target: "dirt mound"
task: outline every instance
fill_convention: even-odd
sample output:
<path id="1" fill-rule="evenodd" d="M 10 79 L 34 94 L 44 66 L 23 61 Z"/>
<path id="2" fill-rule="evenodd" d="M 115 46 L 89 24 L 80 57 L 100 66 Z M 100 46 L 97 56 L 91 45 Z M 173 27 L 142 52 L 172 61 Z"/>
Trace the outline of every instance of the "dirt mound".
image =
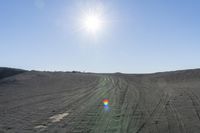
<path id="1" fill-rule="evenodd" d="M 4 67 L 0 67 L 0 80 L 4 78 L 18 74 L 25 72 L 27 71 L 20 69 L 8 68 Z"/>
<path id="2" fill-rule="evenodd" d="M 53 133 L 55 132 L 72 133 L 145 133 L 149 132 L 156 133 L 196 133 L 200 132 L 200 82 L 200 69 L 194 70 L 187 70 L 149 74 L 124 74 L 120 73 L 110 74 L 81 73 L 67 72 L 48 72 L 30 71 L 9 77 L 5 78 L 1 80 L 0 89 L 0 132 L 8 132 L 33 133 L 37 132 L 42 133 Z M 108 99 L 109 103 L 105 107 L 102 100 Z"/>

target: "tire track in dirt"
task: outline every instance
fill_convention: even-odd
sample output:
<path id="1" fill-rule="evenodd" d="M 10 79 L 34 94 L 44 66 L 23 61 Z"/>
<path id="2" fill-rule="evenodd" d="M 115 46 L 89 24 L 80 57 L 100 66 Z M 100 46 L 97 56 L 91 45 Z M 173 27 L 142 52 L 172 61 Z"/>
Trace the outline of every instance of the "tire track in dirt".
<path id="1" fill-rule="evenodd" d="M 92 126 L 95 126 L 98 121 L 99 117 L 101 114 L 103 110 L 102 100 L 110 95 L 110 91 L 112 90 L 112 86 L 108 86 L 108 84 L 106 84 L 106 85 L 102 87 L 102 86 L 99 88 L 104 88 L 104 90 L 100 90 L 100 92 L 94 96 L 92 97 L 93 98 L 87 101 L 93 101 L 93 102 L 89 104 L 91 105 L 86 105 L 84 106 L 88 106 L 87 110 L 82 114 L 81 119 L 78 123 L 77 121 L 77 126 L 75 126 L 72 130 L 72 132 L 83 132 L 88 125 L 92 125 L 89 128 L 90 131 L 94 130 Z M 89 121 L 87 123 L 83 122 L 85 121 Z M 105 80 L 106 82 L 108 81 L 106 80 Z M 92 113 L 92 118 L 91 116 Z"/>
<path id="2" fill-rule="evenodd" d="M 173 132 L 179 133 L 177 132 L 182 133 L 186 133 L 186 129 L 185 124 L 183 118 L 183 117 L 176 107 L 175 100 L 180 97 L 178 97 L 179 95 L 177 96 L 171 96 L 166 104 L 165 109 L 165 113 L 167 120 L 168 125 L 168 129 L 169 133 L 175 133 Z"/>
<path id="3" fill-rule="evenodd" d="M 134 132 L 135 129 L 137 125 L 138 121 L 141 117 L 141 113 L 139 112 L 137 112 L 137 110 L 139 106 L 139 94 L 137 90 L 138 89 L 136 89 L 130 85 L 128 83 L 127 90 L 125 100 L 126 101 L 124 110 L 122 107 L 123 115 L 124 113 L 124 118 L 122 120 L 121 132 L 124 132 L 129 133 Z"/>
<path id="4" fill-rule="evenodd" d="M 26 103 L 14 106 L 13 108 L 13 106 L 9 108 L 7 108 L 7 111 L 11 110 L 13 111 L 17 109 L 17 110 L 22 107 L 27 106 L 25 107 L 32 106 L 33 106 L 37 104 L 43 104 L 41 103 L 47 104 L 45 103 L 53 101 L 59 98 L 60 99 L 64 98 L 65 101 L 66 96 L 62 95 L 59 95 L 66 92 L 69 90 L 62 90 L 64 91 L 59 91 L 55 93 L 42 94 L 31 97 L 25 100 L 23 99 L 25 98 L 18 99 L 24 101 L 26 101 Z M 67 100 L 74 97 L 76 97 L 81 94 L 84 93 L 88 93 L 86 92 L 91 90 L 89 89 L 93 89 L 95 84 L 97 84 L 96 82 L 98 81 L 95 81 L 91 83 L 88 85 L 84 87 L 87 88 L 91 88 L 83 91 L 82 91 L 80 87 L 79 88 L 78 90 L 76 89 L 77 90 L 72 93 L 74 94 L 69 94 L 72 96 L 70 97 L 71 98 L 67 97 Z M 18 101 L 18 100 L 16 101 L 17 103 Z M 29 100 L 30 98 L 30 102 Z"/>
<path id="5" fill-rule="evenodd" d="M 170 103 L 167 107 L 167 109 L 166 109 L 168 113 L 167 112 L 168 117 L 169 115 L 174 116 L 170 119 L 172 120 L 169 122 L 171 126 L 170 125 L 171 132 L 176 132 L 185 133 L 186 131 L 185 130 L 185 126 L 183 122 L 182 117 L 176 108 L 174 104 L 175 103 Z M 174 125 L 171 124 L 175 122 L 171 122 L 174 120 L 175 120 L 178 127 L 178 131 L 176 131 L 176 127 L 174 127 Z M 173 126 L 174 128 L 173 130 Z"/>
<path id="6" fill-rule="evenodd" d="M 96 117 L 99 115 L 97 114 L 99 109 L 96 109 L 96 107 L 100 107 L 100 102 L 105 93 L 108 93 L 109 89 L 107 89 L 107 84 L 101 84 L 100 86 L 96 87 L 99 88 L 91 92 L 88 96 L 86 96 L 82 97 L 81 100 L 79 98 L 79 102 L 74 103 L 74 105 L 69 109 L 72 111 L 68 111 L 70 116 L 66 117 L 65 121 L 61 126 L 64 130 L 65 128 L 67 132 L 90 132 L 88 131 L 92 129 L 87 125 L 93 125 L 91 122 L 95 121 Z M 94 107 L 95 111 L 91 111 Z M 104 86 L 105 86 L 103 90 L 102 87 Z M 97 106 L 94 105 L 98 104 L 97 105 Z M 85 108 L 80 108 L 83 107 Z"/>
<path id="7" fill-rule="evenodd" d="M 159 113 L 163 110 L 165 106 L 168 101 L 169 97 L 167 94 L 163 93 L 163 97 L 162 95 L 158 102 L 153 109 L 152 112 L 148 113 L 148 115 L 146 119 L 144 121 L 139 127 L 136 132 L 137 133 L 141 132 L 142 129 L 145 128 L 145 127 L 149 122 L 154 120 L 155 119 L 154 116 Z"/>
<path id="8" fill-rule="evenodd" d="M 28 127 L 23 129 L 28 131 L 32 128 L 30 127 L 34 127 L 39 125 L 41 128 L 40 124 L 41 125 L 44 127 L 48 126 L 51 123 L 50 120 L 46 117 L 51 116 L 47 115 L 39 115 L 43 113 L 41 112 L 33 112 L 35 111 L 27 112 L 27 110 L 32 108 L 35 109 L 38 107 L 44 106 L 44 107 L 48 106 L 48 104 L 55 101 L 56 102 L 59 104 L 61 103 L 58 103 L 58 99 L 68 100 L 69 99 L 73 98 L 73 96 L 71 97 L 60 95 L 53 95 L 53 97 L 51 98 L 45 98 L 38 100 L 32 102 L 34 103 L 30 103 L 26 105 L 28 106 L 19 106 L 15 108 L 12 108 L 12 105 L 10 109 L 11 110 L 7 110 L 6 113 L 5 113 L 0 114 L 2 115 L 1 118 L 5 118 L 5 120 L 8 116 L 9 120 L 12 120 L 12 122 L 24 124 L 25 124 L 25 122 Z M 45 110 L 47 111 L 46 114 L 50 114 L 55 113 L 59 114 L 65 112 L 63 111 L 59 111 L 59 106 L 50 104 L 52 105 L 49 106 L 54 106 L 56 107 L 55 110 Z M 38 115 L 42 116 L 41 118 L 37 117 L 40 119 L 36 120 L 38 121 L 34 120 L 34 123 L 27 123 L 30 119 L 33 115 L 35 116 L 39 116 Z M 85 89 L 84 91 L 86 94 L 87 89 Z M 87 86 L 89 87 L 92 85 L 90 84 Z M 17 115 L 11 115 L 14 114 L 17 113 Z M 90 89 L 95 89 L 91 87 Z M 84 96 L 83 94 L 82 98 Z M 8 114 L 8 111 L 10 112 Z M 93 82 L 92 83 L 93 85 Z"/>
<path id="9" fill-rule="evenodd" d="M 106 111 L 102 109 L 102 111 L 100 115 L 99 116 L 98 122 L 94 131 L 92 132 L 96 133 L 109 132 L 112 130 L 113 130 L 113 126 L 110 126 L 111 123 L 113 123 L 113 119 L 115 115 L 114 112 L 116 113 L 118 111 L 118 107 L 116 105 L 116 92 L 117 94 L 116 89 L 116 82 L 119 82 L 115 80 L 116 79 L 111 78 L 109 84 L 113 85 L 112 86 L 109 96 L 106 98 L 108 98 L 110 102 L 109 106 L 109 110 Z"/>
<path id="10" fill-rule="evenodd" d="M 110 111 L 105 113 L 105 112 L 101 115 L 100 116 L 100 122 L 95 126 L 97 127 L 95 131 L 94 129 L 94 133 L 103 133 L 101 132 L 108 133 L 119 133 L 123 132 L 124 133 L 128 130 L 127 128 L 130 121 L 131 121 L 130 116 L 132 112 L 132 109 L 135 105 L 132 100 L 127 98 L 132 98 L 135 94 L 133 96 L 129 88 L 129 87 L 128 83 L 124 80 L 120 78 L 112 77 L 111 83 L 112 83 L 114 87 L 112 91 L 110 91 L 114 94 L 111 94 L 109 98 L 111 103 L 110 107 Z"/>
<path id="11" fill-rule="evenodd" d="M 124 114 L 122 112 L 122 108 L 121 108 L 124 104 L 125 96 L 127 92 L 127 88 L 128 88 L 125 84 L 125 86 L 122 85 L 122 81 L 119 77 L 117 80 L 116 78 L 115 89 L 115 94 L 113 111 L 111 115 L 112 116 L 110 121 L 109 122 L 107 127 L 106 128 L 106 133 L 111 133 L 116 132 L 120 133 L 121 131 L 122 125 L 122 121 L 124 117 L 123 118 Z M 124 88 L 120 87 L 123 86 Z"/>
<path id="12" fill-rule="evenodd" d="M 138 128 L 139 120 L 140 122 L 142 118 L 143 120 L 143 111 L 142 113 L 139 109 L 140 103 L 141 105 L 141 100 L 140 91 L 139 91 L 137 86 L 134 85 L 136 84 L 131 83 L 127 80 L 123 78 L 125 85 L 120 85 L 123 86 L 127 86 L 126 89 L 127 89 L 126 94 L 125 96 L 124 94 L 124 99 L 125 103 L 123 105 L 121 109 L 123 114 L 121 126 L 121 132 L 126 133 L 131 133 L 136 132 L 137 126 Z"/>
<path id="13" fill-rule="evenodd" d="M 200 101 L 198 96 L 196 95 L 195 94 L 191 89 L 190 92 L 186 90 L 184 91 L 190 99 L 194 108 L 196 114 L 199 121 L 200 121 L 200 111 L 199 113 L 200 110 L 199 109 L 200 105 Z"/>
<path id="14" fill-rule="evenodd" d="M 98 89 L 98 86 L 93 86 L 95 87 L 92 87 L 86 90 L 82 95 L 78 94 L 72 97 L 68 98 L 68 100 L 67 101 L 62 103 L 63 104 L 67 105 L 66 106 L 61 108 L 57 111 L 57 114 L 59 114 L 63 112 L 66 112 L 66 110 L 67 108 L 67 112 L 70 114 L 69 119 L 71 117 L 71 119 L 72 121 L 75 117 L 76 119 L 76 116 L 72 117 L 71 116 L 75 115 L 76 114 L 80 113 L 80 111 L 79 111 L 80 109 L 78 109 L 80 106 L 81 105 L 86 101 L 92 96 L 95 94 Z M 46 122 L 41 122 L 43 123 L 42 125 L 48 126 L 52 125 L 50 121 L 47 120 Z"/>

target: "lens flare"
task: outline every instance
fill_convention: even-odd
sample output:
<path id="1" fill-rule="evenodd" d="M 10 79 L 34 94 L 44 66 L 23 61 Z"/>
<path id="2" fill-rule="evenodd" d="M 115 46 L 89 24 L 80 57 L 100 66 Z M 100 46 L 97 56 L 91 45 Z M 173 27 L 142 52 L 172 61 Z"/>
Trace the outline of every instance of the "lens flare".
<path id="1" fill-rule="evenodd" d="M 107 106 L 109 102 L 108 99 L 104 99 L 103 102 L 104 106 Z"/>
<path id="2" fill-rule="evenodd" d="M 109 100 L 108 99 L 104 99 L 103 101 L 104 109 L 105 111 L 109 111 Z"/>
<path id="3" fill-rule="evenodd" d="M 105 111 L 109 111 L 109 106 L 107 105 L 105 105 L 104 108 Z"/>

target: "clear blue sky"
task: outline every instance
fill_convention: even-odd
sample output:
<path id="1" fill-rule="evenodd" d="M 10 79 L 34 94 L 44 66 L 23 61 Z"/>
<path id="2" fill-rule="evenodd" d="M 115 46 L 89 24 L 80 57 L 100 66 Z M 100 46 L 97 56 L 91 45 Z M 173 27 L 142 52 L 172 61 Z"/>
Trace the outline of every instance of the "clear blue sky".
<path id="1" fill-rule="evenodd" d="M 47 70 L 56 70 L 69 71 L 73 70 L 99 72 L 112 72 L 141 73 L 174 70 L 183 69 L 200 68 L 200 0 L 102 0 L 100 1 L 76 0 L 2 0 L 0 2 L 0 66 L 5 67 L 13 67 L 26 69 Z M 88 35 L 78 26 L 77 21 L 81 15 L 81 11 L 91 7 L 92 8 L 100 4 L 104 13 L 105 21 L 107 22 L 102 30 L 95 39 Z"/>

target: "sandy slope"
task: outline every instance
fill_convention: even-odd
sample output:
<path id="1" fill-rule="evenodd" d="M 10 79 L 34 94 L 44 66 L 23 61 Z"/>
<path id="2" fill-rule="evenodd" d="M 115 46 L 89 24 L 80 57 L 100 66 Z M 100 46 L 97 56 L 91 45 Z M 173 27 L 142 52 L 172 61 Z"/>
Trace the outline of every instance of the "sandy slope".
<path id="1" fill-rule="evenodd" d="M 200 133 L 200 73 L 198 69 L 196 72 L 191 71 L 187 71 L 140 75 L 108 74 L 92 74 L 68 73 L 32 72 L 28 72 L 5 78 L 0 81 L 0 132 L 19 133 L 39 132 L 46 133 L 121 133 Z M 109 99 L 109 108 L 104 108 L 102 101 L 105 97 Z"/>

